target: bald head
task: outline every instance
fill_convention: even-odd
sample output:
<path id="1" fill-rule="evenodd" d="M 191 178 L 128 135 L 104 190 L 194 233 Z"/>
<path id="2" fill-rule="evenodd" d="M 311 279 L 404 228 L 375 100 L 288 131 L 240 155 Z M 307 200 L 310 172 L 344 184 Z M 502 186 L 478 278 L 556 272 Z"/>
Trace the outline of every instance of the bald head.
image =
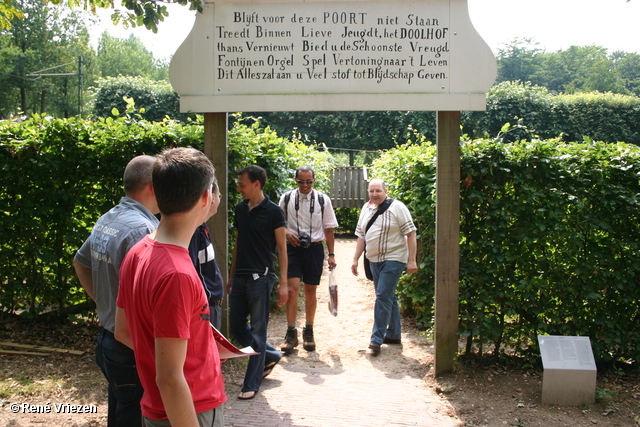
<path id="1" fill-rule="evenodd" d="M 134 158 L 128 163 L 124 171 L 123 182 L 126 196 L 130 197 L 144 190 L 152 181 L 152 176 L 153 166 L 155 162 L 155 157 L 146 155 L 142 155 Z"/>
<path id="2" fill-rule="evenodd" d="M 373 179 L 369 182 L 368 191 L 369 199 L 370 203 L 376 205 L 380 205 L 387 197 L 387 191 L 386 186 L 383 180 L 379 179 Z"/>
<path id="3" fill-rule="evenodd" d="M 381 179 L 372 179 L 369 183 L 369 187 L 370 189 L 372 185 L 375 186 L 379 186 L 382 190 L 386 190 L 386 186 L 384 181 Z"/>

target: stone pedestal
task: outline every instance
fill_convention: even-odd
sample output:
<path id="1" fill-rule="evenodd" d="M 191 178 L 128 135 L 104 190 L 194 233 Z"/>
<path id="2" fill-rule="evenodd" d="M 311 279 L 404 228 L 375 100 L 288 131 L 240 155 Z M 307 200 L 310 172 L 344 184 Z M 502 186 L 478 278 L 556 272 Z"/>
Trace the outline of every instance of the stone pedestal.
<path id="1" fill-rule="evenodd" d="M 595 400 L 596 378 L 597 372 L 589 337 L 537 335 L 544 368 L 542 394 L 542 403 L 564 406 L 578 406 L 584 404 L 593 404 Z"/>

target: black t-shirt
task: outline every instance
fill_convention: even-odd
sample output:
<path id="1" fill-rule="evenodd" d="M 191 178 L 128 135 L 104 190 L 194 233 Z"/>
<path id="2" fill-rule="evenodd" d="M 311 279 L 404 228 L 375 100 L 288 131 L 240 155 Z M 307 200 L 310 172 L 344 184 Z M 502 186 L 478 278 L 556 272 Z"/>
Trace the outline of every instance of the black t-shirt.
<path id="1" fill-rule="evenodd" d="M 236 207 L 234 225 L 237 230 L 237 241 L 235 267 L 235 274 L 245 275 L 254 274 L 261 276 L 270 275 L 275 277 L 274 261 L 277 247 L 275 235 L 275 230 L 286 225 L 283 211 L 278 205 L 270 201 L 269 197 L 265 195 L 265 199 L 250 211 L 248 207 L 248 200 L 241 201 Z"/>

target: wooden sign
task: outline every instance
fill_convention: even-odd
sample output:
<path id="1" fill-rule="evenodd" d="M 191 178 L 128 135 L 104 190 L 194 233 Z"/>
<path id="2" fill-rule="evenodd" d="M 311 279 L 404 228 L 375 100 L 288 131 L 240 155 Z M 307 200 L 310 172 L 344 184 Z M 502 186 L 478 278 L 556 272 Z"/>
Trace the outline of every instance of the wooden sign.
<path id="1" fill-rule="evenodd" d="M 486 101 L 485 94 L 496 78 L 496 64 L 492 52 L 470 23 L 467 0 L 414 1 L 404 0 L 384 1 L 218 1 L 206 4 L 204 14 L 198 14 L 192 31 L 173 57 L 170 68 L 170 81 L 181 98 L 181 110 L 200 112 L 257 111 L 370 110 L 484 110 Z"/>

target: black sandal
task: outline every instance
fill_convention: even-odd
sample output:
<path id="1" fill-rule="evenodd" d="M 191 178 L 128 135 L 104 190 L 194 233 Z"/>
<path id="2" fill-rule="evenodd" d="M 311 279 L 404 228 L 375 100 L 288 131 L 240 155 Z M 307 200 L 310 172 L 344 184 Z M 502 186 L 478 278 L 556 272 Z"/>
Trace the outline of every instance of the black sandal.
<path id="1" fill-rule="evenodd" d="M 246 392 L 242 392 L 238 395 L 238 399 L 243 400 L 248 400 L 252 399 L 256 396 L 257 392 L 255 391 L 244 391 Z M 248 395 L 244 395 L 248 393 Z"/>
<path id="2" fill-rule="evenodd" d="M 262 377 L 264 378 L 266 377 L 271 373 L 278 362 L 271 362 L 265 366 Z"/>

